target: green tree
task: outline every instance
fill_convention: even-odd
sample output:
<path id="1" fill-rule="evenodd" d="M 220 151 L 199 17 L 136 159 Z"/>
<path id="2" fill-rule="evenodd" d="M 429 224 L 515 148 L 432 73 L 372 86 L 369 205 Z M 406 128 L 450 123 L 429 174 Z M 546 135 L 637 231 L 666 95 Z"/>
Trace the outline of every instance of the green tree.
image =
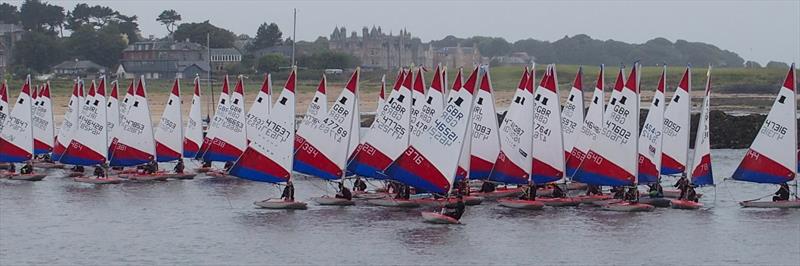
<path id="1" fill-rule="evenodd" d="M 50 33 L 54 35 L 64 22 L 65 16 L 63 7 L 43 3 L 39 0 L 27 0 L 20 6 L 20 20 L 23 26 L 23 28 L 29 31 Z"/>
<path id="2" fill-rule="evenodd" d="M 110 25 L 99 30 L 96 30 L 91 27 L 83 27 L 72 33 L 66 40 L 66 47 L 71 52 L 71 56 L 77 58 L 90 60 L 103 66 L 110 67 L 118 64 L 122 51 L 127 45 L 119 28 L 113 25 Z"/>
<path id="3" fill-rule="evenodd" d="M 273 23 L 268 24 L 263 22 L 259 27 L 252 47 L 255 50 L 274 46 L 282 42 L 282 33 L 279 28 L 277 24 Z"/>
<path id="4" fill-rule="evenodd" d="M 277 72 L 281 67 L 289 66 L 289 61 L 280 54 L 268 54 L 258 59 L 257 63 L 256 68 L 259 72 L 269 73 L 273 72 Z"/>
<path id="5" fill-rule="evenodd" d="M 207 33 L 210 37 L 210 48 L 227 48 L 232 47 L 236 37 L 232 32 L 225 29 L 219 28 L 213 25 L 208 20 L 201 23 L 184 23 L 179 25 L 173 34 L 175 40 L 183 40 L 188 39 L 193 42 L 205 45 Z"/>
<path id="6" fill-rule="evenodd" d="M 97 5 L 92 6 L 82 3 L 76 5 L 74 9 L 67 14 L 67 24 L 66 28 L 70 30 L 76 30 L 87 25 L 98 29 L 107 25 L 112 22 L 120 22 L 119 12 L 114 10 L 109 7 Z"/>
<path id="7" fill-rule="evenodd" d="M 767 68 L 771 68 L 788 69 L 789 67 L 789 65 L 787 63 L 775 61 L 770 61 L 764 66 Z"/>
<path id="8" fill-rule="evenodd" d="M 8 24 L 16 24 L 20 22 L 20 12 L 19 12 L 17 7 L 7 3 L 3 3 L 1 4 L 0 5 L 0 22 L 2 22 Z"/>
<path id="9" fill-rule="evenodd" d="M 117 27 L 120 33 L 125 35 L 127 38 L 127 43 L 133 43 L 139 41 L 141 37 L 140 31 L 138 27 L 138 17 L 134 15 L 135 16 L 127 16 L 120 14 L 117 15 L 117 20 L 109 23 L 109 26 L 113 25 Z"/>
<path id="10" fill-rule="evenodd" d="M 39 72 L 44 72 L 54 65 L 63 61 L 66 57 L 66 52 L 59 38 L 51 34 L 43 33 L 34 31 L 26 34 L 20 40 L 15 43 L 15 51 L 13 55 L 14 63 Z"/>
<path id="11" fill-rule="evenodd" d="M 156 21 L 160 22 L 160 23 L 165 25 L 170 35 L 172 35 L 177 22 L 182 20 L 181 15 L 176 11 L 172 9 L 168 10 L 164 10 L 157 18 Z"/>

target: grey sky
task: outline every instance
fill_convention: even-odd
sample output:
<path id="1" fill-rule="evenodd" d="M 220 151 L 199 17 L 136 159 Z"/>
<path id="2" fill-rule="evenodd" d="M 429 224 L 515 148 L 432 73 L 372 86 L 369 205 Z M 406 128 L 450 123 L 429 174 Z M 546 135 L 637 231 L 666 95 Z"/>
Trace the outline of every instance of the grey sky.
<path id="1" fill-rule="evenodd" d="M 258 25 L 263 22 L 276 22 L 287 37 L 291 35 L 292 8 L 298 8 L 298 29 L 297 36 L 299 40 L 314 40 L 318 36 L 329 36 L 334 26 L 345 26 L 349 31 L 360 30 L 362 26 L 381 26 L 385 32 L 392 31 L 396 33 L 404 27 L 424 41 L 443 38 L 448 35 L 463 37 L 478 35 L 503 37 L 512 42 L 521 39 L 531 38 L 554 41 L 564 36 L 585 33 L 596 39 L 613 39 L 627 42 L 640 43 L 656 37 L 664 37 L 672 41 L 679 39 L 712 43 L 723 49 L 734 51 L 747 60 L 754 60 L 763 64 L 771 60 L 790 62 L 800 62 L 800 0 L 774 1 L 575 1 L 423 1 L 417 0 L 395 1 L 244 1 L 203 0 L 183 1 L 107 1 L 48 1 L 71 10 L 77 3 L 84 2 L 109 6 L 128 15 L 137 14 L 144 37 L 151 34 L 158 36 L 166 34 L 166 29 L 154 20 L 163 9 L 175 9 L 183 16 L 183 22 L 201 22 L 206 20 L 235 32 L 254 36 Z M 10 1 L 18 6 L 23 1 Z"/>

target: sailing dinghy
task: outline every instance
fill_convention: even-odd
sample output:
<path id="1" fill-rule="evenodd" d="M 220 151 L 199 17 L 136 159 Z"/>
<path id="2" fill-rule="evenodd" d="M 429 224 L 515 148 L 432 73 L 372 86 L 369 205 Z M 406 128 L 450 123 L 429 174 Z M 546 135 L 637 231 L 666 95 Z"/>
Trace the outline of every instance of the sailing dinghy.
<path id="1" fill-rule="evenodd" d="M 52 102 L 50 96 L 50 84 L 48 80 L 41 88 L 38 93 L 33 109 L 34 143 L 34 153 L 38 155 L 51 153 L 53 149 L 55 136 L 54 133 Z"/>
<path id="2" fill-rule="evenodd" d="M 246 130 L 248 138 L 248 143 L 250 140 L 250 136 L 256 133 L 249 133 L 255 131 L 254 126 L 269 118 L 272 102 L 272 97 L 271 93 L 272 89 L 272 85 L 271 74 L 266 74 L 261 87 L 253 103 L 247 113 L 246 122 Z"/>
<path id="3" fill-rule="evenodd" d="M 217 119 L 217 127 L 214 128 L 216 132 L 212 141 L 209 143 L 208 148 L 203 156 L 204 160 L 213 161 L 229 162 L 236 161 L 241 155 L 247 144 L 246 127 L 245 129 L 246 117 L 244 105 L 244 98 L 243 77 L 239 76 L 233 92 L 230 97 L 227 107 L 227 111 L 224 112 L 222 119 Z"/>
<path id="4" fill-rule="evenodd" d="M 33 127 L 31 122 L 32 116 L 31 80 L 29 74 L 12 109 L 4 122 L 3 130 L 0 134 L 0 147 L 4 147 L 0 152 L 0 162 L 13 163 L 18 163 L 29 162 L 33 159 L 34 145 L 34 140 Z M 47 175 L 33 173 L 29 174 L 11 173 L 6 173 L 2 177 L 14 180 L 35 181 L 40 181 Z"/>
<path id="5" fill-rule="evenodd" d="M 651 184 L 660 182 L 662 139 L 663 141 L 664 110 L 665 98 L 664 94 L 666 81 L 666 66 L 664 66 L 655 91 L 651 103 L 646 119 L 639 136 L 638 153 L 639 151 L 638 172 L 638 184 Z M 653 197 L 647 196 L 640 198 L 640 202 L 658 207 L 669 207 L 671 201 L 662 197 Z"/>
<path id="6" fill-rule="evenodd" d="M 156 158 L 155 144 L 149 106 L 144 78 L 143 77 L 138 80 L 134 93 L 127 102 L 124 115 L 125 119 L 121 122 L 118 140 L 113 146 L 110 162 L 110 166 L 135 166 L 145 164 L 155 160 Z M 145 174 L 134 174 L 127 177 L 131 180 L 142 181 L 165 181 L 168 177 L 157 172 L 151 175 Z"/>
<path id="7" fill-rule="evenodd" d="M 526 68 L 510 105 L 501 125 L 499 133 L 500 137 L 501 150 L 489 179 L 505 183 L 530 184 L 530 175 L 532 164 L 531 150 L 532 146 L 533 119 L 529 119 L 533 112 L 533 95 L 534 71 L 529 72 Z M 545 206 L 542 202 L 534 200 L 512 199 L 497 199 L 500 206 L 518 209 L 540 210 Z"/>
<path id="8" fill-rule="evenodd" d="M 500 142 L 496 108 L 491 83 L 488 83 L 488 87 L 479 89 L 476 93 L 476 98 L 471 116 L 472 122 L 472 129 L 470 166 L 469 179 L 474 180 L 483 180 L 489 178 L 497 158 L 500 152 Z"/>
<path id="9" fill-rule="evenodd" d="M 75 130 L 81 106 L 80 81 L 75 80 L 73 84 L 73 91 L 66 108 L 64 112 L 62 123 L 59 129 L 59 132 L 55 140 L 55 146 L 51 158 L 55 161 L 59 161 L 64 152 L 71 141 Z"/>
<path id="10" fill-rule="evenodd" d="M 734 173 L 732 179 L 742 181 L 766 184 L 781 184 L 796 180 L 797 172 L 798 158 L 796 154 L 797 148 L 797 119 L 795 66 L 793 63 L 788 72 L 784 82 L 763 125 L 757 134 L 755 139 Z M 740 202 L 741 207 L 762 208 L 800 208 L 800 199 L 795 193 L 795 199 L 772 202 L 752 200 Z"/>
<path id="11" fill-rule="evenodd" d="M 199 150 L 203 140 L 202 115 L 202 103 L 199 82 L 199 76 L 196 76 L 194 80 L 194 92 L 192 98 L 192 105 L 191 105 L 187 121 L 184 131 L 183 150 L 183 158 L 195 158 Z"/>
<path id="12" fill-rule="evenodd" d="M 227 74 L 223 80 L 222 88 L 216 107 L 215 112 L 209 123 L 207 131 L 202 144 L 201 145 L 196 159 L 206 161 L 204 157 L 212 142 L 217 135 L 219 129 L 224 122 L 225 117 L 228 107 L 230 98 L 229 89 L 229 82 Z"/>
<path id="13" fill-rule="evenodd" d="M 352 124 L 356 122 L 355 110 L 358 103 L 358 90 L 360 69 L 357 68 L 327 114 L 320 120 L 312 121 L 307 125 L 304 137 L 305 141 L 294 155 L 294 167 L 295 171 L 317 177 L 321 179 L 341 184 L 345 176 L 346 165 L 349 154 L 351 135 L 359 133 L 352 131 Z M 353 205 L 354 201 L 344 198 L 326 196 L 311 198 L 320 205 L 333 205 L 340 206 Z"/>
<path id="14" fill-rule="evenodd" d="M 305 136 L 307 131 L 312 130 L 313 125 L 319 125 L 328 111 L 327 102 L 327 80 L 325 75 L 323 74 L 316 91 L 313 99 L 309 104 L 306 112 L 295 134 L 295 140 L 294 148 L 296 153 L 306 141 Z"/>
<path id="15" fill-rule="evenodd" d="M 157 162 L 169 162 L 182 161 L 183 151 L 183 122 L 181 110 L 180 85 L 180 79 L 175 79 L 171 92 L 168 98 L 161 118 L 158 126 L 155 130 L 156 158 Z M 170 178 L 179 179 L 192 179 L 197 174 L 189 173 L 162 173 Z"/>
<path id="16" fill-rule="evenodd" d="M 294 156 L 295 100 L 296 68 L 293 68 L 280 95 L 271 110 L 270 114 L 283 114 L 272 116 L 262 122 L 254 125 L 255 132 L 243 153 L 230 169 L 229 174 L 248 180 L 279 184 L 289 181 L 291 174 Z M 267 199 L 254 202 L 256 206 L 269 209 L 307 209 L 307 204 L 303 202 L 279 199 Z"/>

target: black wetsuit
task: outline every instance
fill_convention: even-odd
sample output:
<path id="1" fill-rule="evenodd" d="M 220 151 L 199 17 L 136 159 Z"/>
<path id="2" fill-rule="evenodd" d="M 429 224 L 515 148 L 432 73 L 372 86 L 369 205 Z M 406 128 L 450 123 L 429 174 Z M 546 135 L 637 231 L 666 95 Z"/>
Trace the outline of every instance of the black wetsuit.
<path id="1" fill-rule="evenodd" d="M 31 174 L 33 171 L 33 167 L 29 164 L 25 164 L 24 166 L 20 168 L 20 174 L 27 175 L 27 174 Z"/>
<path id="2" fill-rule="evenodd" d="M 663 189 L 659 183 L 654 183 L 654 184 L 650 186 L 649 193 L 650 197 L 653 198 L 662 198 L 663 196 Z"/>
<path id="3" fill-rule="evenodd" d="M 175 173 L 182 173 L 184 172 L 185 166 L 183 162 L 181 161 L 180 161 L 175 165 L 174 169 Z"/>
<path id="4" fill-rule="evenodd" d="M 99 178 L 105 176 L 104 169 L 100 166 L 96 166 L 94 169 L 94 175 Z"/>
<path id="5" fill-rule="evenodd" d="M 686 196 L 686 200 L 696 202 L 698 202 L 698 199 L 696 191 L 692 187 L 688 187 L 687 190 Z"/>
<path id="6" fill-rule="evenodd" d="M 625 191 L 624 188 L 620 187 L 612 187 L 611 193 L 612 191 L 613 193 L 613 198 L 616 199 L 624 199 L 625 195 Z"/>
<path id="7" fill-rule="evenodd" d="M 639 198 L 639 194 L 637 189 L 635 188 L 631 188 L 625 193 L 624 198 L 623 200 L 626 201 L 633 203 L 638 203 Z"/>
<path id="8" fill-rule="evenodd" d="M 284 189 L 282 193 L 281 198 L 282 198 L 287 201 L 294 201 L 294 189 L 293 185 L 287 185 Z"/>
<path id="9" fill-rule="evenodd" d="M 341 187 L 341 190 L 339 194 L 335 195 L 336 198 L 340 198 L 350 200 L 352 200 L 352 195 L 351 191 L 347 188 L 345 187 Z"/>
<path id="10" fill-rule="evenodd" d="M 588 185 L 587 188 L 586 195 L 602 195 L 602 193 L 599 186 L 595 185 Z"/>
<path id="11" fill-rule="evenodd" d="M 686 193 L 689 186 L 689 183 L 687 178 L 685 177 L 681 177 L 675 184 L 674 186 L 678 189 L 680 190 L 679 200 L 680 199 L 685 199 Z"/>
<path id="12" fill-rule="evenodd" d="M 779 189 L 774 195 L 776 195 L 777 196 L 773 196 L 773 201 L 784 201 L 789 200 L 790 196 L 790 192 L 788 186 L 789 185 L 781 185 Z"/>
<path id="13" fill-rule="evenodd" d="M 353 183 L 354 191 L 365 191 L 367 187 L 367 186 L 366 182 L 361 179 L 358 179 Z"/>
<path id="14" fill-rule="evenodd" d="M 460 220 L 460 219 L 465 211 L 465 206 L 466 206 L 463 200 L 458 200 L 460 201 L 457 201 L 456 205 L 453 211 L 446 212 L 444 215 L 448 216 L 456 220 Z"/>
<path id="15" fill-rule="evenodd" d="M 551 196 L 554 198 L 565 198 L 566 196 L 565 192 L 558 186 L 556 185 L 553 186 L 553 191 Z"/>
<path id="16" fill-rule="evenodd" d="M 521 200 L 526 200 L 531 201 L 535 200 L 536 196 L 537 190 L 535 186 L 530 186 L 526 188 L 523 193 L 519 198 Z"/>

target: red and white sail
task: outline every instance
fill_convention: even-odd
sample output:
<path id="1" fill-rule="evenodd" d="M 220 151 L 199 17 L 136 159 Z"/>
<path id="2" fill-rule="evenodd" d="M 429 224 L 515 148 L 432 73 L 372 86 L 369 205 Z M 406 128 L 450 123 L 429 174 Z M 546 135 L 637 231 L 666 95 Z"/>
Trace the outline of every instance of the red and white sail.
<path id="1" fill-rule="evenodd" d="M 95 81 L 90 86 L 89 93 L 82 106 L 78 120 L 76 131 L 72 140 L 61 157 L 59 161 L 65 164 L 80 165 L 96 165 L 106 163 L 108 156 L 107 131 L 106 127 L 107 123 L 107 107 L 105 94 L 106 86 L 106 82 L 105 77 L 101 77 L 99 85 L 95 86 Z"/>
<path id="2" fill-rule="evenodd" d="M 444 102 L 441 85 L 441 76 L 440 69 L 438 66 L 435 70 L 434 77 L 427 95 L 424 100 L 414 100 L 419 104 L 415 107 L 416 115 L 415 119 L 412 112 L 412 123 L 410 139 L 411 146 L 412 145 L 418 144 L 424 136 L 424 132 L 428 130 L 433 126 L 433 121 L 443 112 L 443 102 Z M 418 73 L 413 86 L 415 91 L 423 91 L 424 81 L 421 69 Z"/>
<path id="3" fill-rule="evenodd" d="M 616 89 L 612 92 L 609 104 L 604 114 L 604 122 L 601 133 L 590 147 L 589 151 L 573 177 L 574 181 L 597 185 L 620 186 L 636 184 L 638 171 L 638 154 L 639 110 L 639 95 L 638 91 L 639 83 L 639 64 L 634 64 L 625 86 L 621 89 Z"/>
<path id="4" fill-rule="evenodd" d="M 295 171 L 328 180 L 340 179 L 344 176 L 347 160 L 350 155 L 350 143 L 352 135 L 359 133 L 353 130 L 356 116 L 356 109 L 360 69 L 356 69 L 346 86 L 323 119 L 316 122 L 312 122 L 305 132 L 305 141 L 296 152 L 293 167 Z"/>
<path id="5" fill-rule="evenodd" d="M 28 75 L 13 108 L 4 122 L 3 130 L 0 134 L 0 162 L 24 162 L 32 159 L 33 153 L 33 129 L 31 121 L 32 115 L 31 80 L 29 75 Z"/>
<path id="6" fill-rule="evenodd" d="M 215 136 L 209 145 L 209 147 L 203 157 L 205 160 L 212 161 L 232 162 L 237 160 L 247 146 L 247 138 L 245 125 L 246 121 L 243 81 L 241 75 L 237 81 L 233 94 L 231 94 L 223 119 L 219 121 Z"/>
<path id="7" fill-rule="evenodd" d="M 250 132 L 254 132 L 254 125 L 269 118 L 272 98 L 271 94 L 272 86 L 271 75 L 267 74 L 257 95 L 247 114 L 246 125 L 246 130 L 248 137 L 248 142 L 250 139 Z"/>
<path id="8" fill-rule="evenodd" d="M 149 106 L 144 78 L 142 76 L 137 83 L 135 91 L 126 105 L 127 112 L 125 118 L 120 127 L 117 142 L 111 147 L 113 148 L 110 161 L 110 166 L 131 166 L 145 164 L 155 159 L 155 144 Z"/>
<path id="9" fill-rule="evenodd" d="M 451 93 L 444 111 L 435 120 L 430 130 L 424 132 L 419 145 L 413 144 L 406 149 L 404 153 L 385 171 L 388 176 L 403 183 L 421 190 L 441 194 L 449 193 L 455 177 L 459 156 L 452 156 L 461 152 L 463 143 L 468 140 L 467 134 L 472 106 L 478 68 L 476 68 L 462 88 Z M 484 80 L 488 83 L 487 72 L 485 72 Z"/>
<path id="10" fill-rule="evenodd" d="M 638 181 L 639 184 L 650 184 L 659 182 L 660 178 L 661 162 L 661 156 L 663 134 L 665 97 L 664 95 L 666 78 L 666 66 L 664 66 L 655 92 L 644 124 L 640 132 L 638 148 L 639 152 Z"/>
<path id="11" fill-rule="evenodd" d="M 557 78 L 555 65 L 550 65 L 547 70 L 539 87 L 536 91 L 533 101 L 533 127 L 532 170 L 531 178 L 535 184 L 542 184 L 557 181 L 564 177 L 564 156 L 563 137 L 561 125 L 561 120 Z"/>
<path id="12" fill-rule="evenodd" d="M 378 113 L 365 138 L 365 142 L 360 146 L 348 167 L 348 171 L 352 172 L 358 175 L 373 178 L 383 178 L 382 170 L 384 170 L 405 151 L 409 144 L 411 107 L 412 102 L 411 89 L 413 75 L 409 71 L 403 75 L 402 81 L 398 80 L 382 110 Z"/>
<path id="13" fill-rule="evenodd" d="M 204 157 L 205 153 L 206 153 L 215 137 L 217 136 L 224 122 L 229 103 L 230 98 L 229 89 L 229 80 L 227 74 L 223 80 L 222 89 L 216 106 L 216 110 L 210 122 L 203 142 L 201 146 L 200 151 L 197 155 L 200 158 Z"/>
<path id="14" fill-rule="evenodd" d="M 243 154 L 230 170 L 230 174 L 246 179 L 263 182 L 278 183 L 288 181 L 291 174 L 294 156 L 295 126 L 295 98 L 296 68 L 293 68 L 283 89 L 272 108 L 271 114 L 282 114 L 272 116 L 262 123 L 255 125 L 256 130 Z"/>
<path id="15" fill-rule="evenodd" d="M 500 153 L 497 158 L 490 179 L 499 182 L 507 184 L 528 184 L 530 177 L 532 162 L 532 141 L 533 119 L 530 118 L 534 111 L 533 92 L 533 81 L 535 78 L 531 76 L 534 72 L 529 73 L 526 67 L 499 130 L 500 142 Z"/>
<path id="16" fill-rule="evenodd" d="M 177 161 L 182 157 L 183 151 L 183 124 L 180 91 L 180 80 L 176 78 L 174 81 L 171 92 L 167 101 L 161 118 L 158 126 L 155 130 L 156 156 L 158 162 L 164 162 Z"/>
<path id="17" fill-rule="evenodd" d="M 797 174 L 797 98 L 795 72 L 795 65 L 792 64 L 772 107 L 749 149 L 731 178 L 737 180 L 761 183 L 783 183 L 793 180 Z"/>
<path id="18" fill-rule="evenodd" d="M 68 145 L 72 140 L 78 119 L 79 114 L 82 103 L 79 90 L 79 81 L 75 80 L 73 86 L 73 90 L 65 110 L 63 119 L 57 136 L 55 141 L 55 145 L 51 159 L 58 161 Z"/>
<path id="19" fill-rule="evenodd" d="M 580 136 L 580 131 L 584 122 L 584 101 L 582 81 L 582 67 L 580 67 L 573 82 L 573 85 L 565 102 L 564 103 L 561 115 L 561 119 L 564 142 L 565 162 L 569 157 L 571 152 Z"/>
<path id="20" fill-rule="evenodd" d="M 464 140 L 466 140 L 462 146 L 461 152 L 459 154 L 459 158 L 458 165 L 455 176 L 455 180 L 459 180 L 468 179 L 469 175 L 471 156 L 471 148 L 472 142 L 470 139 L 472 135 L 472 126 L 468 127 L 468 128 L 466 133 L 468 137 Z M 453 88 L 448 91 L 454 91 L 462 89 L 463 79 L 463 69 L 459 67 L 459 71 L 457 73 L 453 84 Z M 472 116 L 470 116 L 470 120 L 468 121 L 468 125 L 472 125 Z M 446 77 L 443 72 L 443 79 L 446 79 Z M 447 82 L 442 82 L 445 84 Z"/>
<path id="21" fill-rule="evenodd" d="M 691 68 L 687 67 L 676 91 L 671 100 L 664 113 L 663 142 L 669 144 L 663 146 L 662 153 L 662 159 L 661 174 L 668 175 L 682 174 L 686 172 L 686 166 L 688 162 L 690 122 L 691 108 Z"/>
<path id="22" fill-rule="evenodd" d="M 187 120 L 186 126 L 184 131 L 183 150 L 183 156 L 186 158 L 195 158 L 203 141 L 202 112 L 201 108 L 202 104 L 199 81 L 199 76 L 194 78 L 194 92 L 192 98 L 192 103 Z"/>
<path id="23" fill-rule="evenodd" d="M 112 143 L 117 130 L 119 129 L 120 121 L 120 107 L 118 81 L 112 81 L 111 84 L 111 89 L 107 104 L 107 132 L 108 137 L 107 141 L 109 148 Z"/>
<path id="24" fill-rule="evenodd" d="M 491 82 L 481 82 L 480 88 L 476 92 L 476 96 L 472 115 L 471 113 L 472 126 L 471 155 L 469 177 L 471 179 L 487 179 L 492 171 L 495 162 L 500 152 L 500 141 L 499 137 L 497 115 Z"/>
<path id="25" fill-rule="evenodd" d="M 9 111 L 8 96 L 7 82 L 5 79 L 0 86 L 0 132 L 1 134 L 4 124 L 4 123 L 9 114 L 10 110 Z"/>
<path id="26" fill-rule="evenodd" d="M 409 137 L 409 143 L 413 139 L 415 135 L 419 136 L 421 134 L 415 134 L 415 129 L 417 125 L 417 119 L 422 111 L 425 99 L 425 85 L 423 71 L 422 67 L 417 68 L 417 73 L 414 77 L 412 84 L 406 84 L 411 85 L 412 93 L 412 110 L 410 120 L 410 125 L 411 134 Z M 423 131 L 416 131 L 420 133 Z"/>
<path id="27" fill-rule="evenodd" d="M 604 99 L 604 65 L 601 65 L 596 84 L 590 104 L 584 120 L 579 131 L 577 133 L 575 143 L 569 155 L 565 158 L 566 172 L 567 176 L 572 177 L 584 159 L 589 147 L 600 133 L 601 127 L 603 123 L 603 113 L 605 108 Z M 622 71 L 620 70 L 616 82 L 620 88 L 623 86 Z"/>
<path id="28" fill-rule="evenodd" d="M 37 99 L 34 104 L 33 124 L 34 126 L 34 148 L 35 154 L 43 154 L 52 152 L 54 147 L 55 133 L 51 95 L 50 92 L 50 84 L 48 80 L 39 90 Z"/>
<path id="29" fill-rule="evenodd" d="M 689 176 L 692 184 L 699 186 L 710 185 L 714 185 L 713 174 L 711 162 L 710 133 L 710 103 L 711 81 L 711 67 L 708 68 L 707 75 L 707 80 L 705 88 L 705 94 L 698 123 L 692 167 Z"/>
<path id="30" fill-rule="evenodd" d="M 305 137 L 307 131 L 309 131 L 312 126 L 319 123 L 327 113 L 328 109 L 327 104 L 327 80 L 325 75 L 323 74 L 316 91 L 314 97 L 308 106 L 308 108 L 295 134 L 295 152 L 299 149 L 306 140 Z"/>

